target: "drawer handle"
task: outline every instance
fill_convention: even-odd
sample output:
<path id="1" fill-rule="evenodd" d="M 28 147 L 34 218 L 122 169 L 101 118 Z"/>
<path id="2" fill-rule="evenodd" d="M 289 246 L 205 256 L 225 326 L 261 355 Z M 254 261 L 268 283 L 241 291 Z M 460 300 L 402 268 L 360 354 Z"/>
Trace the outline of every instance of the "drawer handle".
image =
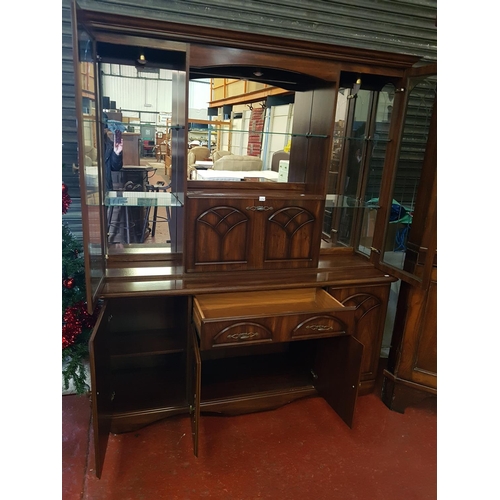
<path id="1" fill-rule="evenodd" d="M 256 211 L 268 211 L 273 210 L 273 207 L 271 206 L 250 206 L 246 207 L 247 210 Z"/>
<path id="2" fill-rule="evenodd" d="M 316 331 L 322 332 L 323 331 L 330 331 L 334 329 L 333 326 L 317 324 L 312 324 L 314 325 L 310 325 L 306 326 L 306 329 L 310 329 Z"/>
<path id="3" fill-rule="evenodd" d="M 255 332 L 241 332 L 243 333 L 238 333 L 230 334 L 226 337 L 229 339 L 240 340 L 246 340 L 259 336 L 259 333 Z"/>

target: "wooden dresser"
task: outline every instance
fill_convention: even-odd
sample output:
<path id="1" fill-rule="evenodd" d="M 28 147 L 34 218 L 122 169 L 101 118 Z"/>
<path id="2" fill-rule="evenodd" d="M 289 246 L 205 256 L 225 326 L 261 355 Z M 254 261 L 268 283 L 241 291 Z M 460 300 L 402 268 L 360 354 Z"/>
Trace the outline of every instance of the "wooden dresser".
<path id="1" fill-rule="evenodd" d="M 205 28 L 80 9 L 75 1 L 72 8 L 77 116 L 83 117 L 83 103 L 93 99 L 94 115 L 86 115 L 78 131 L 81 145 L 92 141 L 88 131 L 100 128 L 99 81 L 83 95 L 80 75 L 94 64 L 97 80 L 105 76 L 98 66 L 106 63 L 121 64 L 133 71 L 140 50 L 148 70 L 168 69 L 172 109 L 167 132 L 171 146 L 171 179 L 168 193 L 149 190 L 130 197 L 104 191 L 101 166 L 80 170 L 88 305 L 90 311 L 100 309 L 90 342 L 91 388 L 97 477 L 102 475 L 109 432 L 129 432 L 172 415 L 186 414 L 191 416 L 194 453 L 198 454 L 199 425 L 204 413 L 229 415 L 273 409 L 303 397 L 322 397 L 348 426 L 353 426 L 357 397 L 374 389 L 391 284 L 399 278 L 399 273 L 379 263 L 391 209 L 391 189 L 406 106 L 404 86 L 417 57 L 377 52 Z M 287 177 L 276 183 L 254 177 L 240 181 L 189 180 L 187 163 L 189 80 L 209 77 L 255 80 L 267 89 L 243 97 L 255 105 L 276 92 L 293 105 L 293 117 L 286 132 L 262 130 L 263 151 L 274 143 L 276 150 L 291 145 Z M 169 244 L 123 244 L 117 249 L 108 247 L 106 211 L 109 202 L 126 206 L 167 208 Z M 227 124 L 217 132 L 219 142 L 230 133 L 232 147 L 243 141 L 248 133 Z M 127 164 L 140 165 L 130 155 L 139 151 L 136 134 L 124 134 Z M 235 102 L 215 98 L 211 105 L 224 110 Z M 364 111 L 363 128 L 355 109 Z M 366 205 L 376 191 L 377 205 Z M 373 227 L 366 229 L 367 209 Z M 360 79 L 365 85 L 358 95 Z"/>

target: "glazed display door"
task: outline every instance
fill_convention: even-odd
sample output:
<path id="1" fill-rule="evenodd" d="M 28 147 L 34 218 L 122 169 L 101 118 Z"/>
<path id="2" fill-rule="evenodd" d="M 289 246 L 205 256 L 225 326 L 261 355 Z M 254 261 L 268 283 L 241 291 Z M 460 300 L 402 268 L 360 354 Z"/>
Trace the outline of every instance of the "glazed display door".
<path id="1" fill-rule="evenodd" d="M 96 75 L 95 41 L 83 25 L 78 22 L 76 4 L 72 4 L 73 52 L 75 79 L 76 111 L 78 138 L 78 154 L 80 182 L 83 236 L 87 300 L 89 312 L 94 310 L 96 301 L 103 283 L 105 271 L 104 244 L 104 215 L 101 185 L 103 181 L 100 175 L 101 170 L 98 165 L 99 155 L 95 156 L 90 153 L 100 151 L 100 135 L 98 130 L 99 112 L 99 94 Z M 96 161 L 91 160 L 96 157 Z"/>

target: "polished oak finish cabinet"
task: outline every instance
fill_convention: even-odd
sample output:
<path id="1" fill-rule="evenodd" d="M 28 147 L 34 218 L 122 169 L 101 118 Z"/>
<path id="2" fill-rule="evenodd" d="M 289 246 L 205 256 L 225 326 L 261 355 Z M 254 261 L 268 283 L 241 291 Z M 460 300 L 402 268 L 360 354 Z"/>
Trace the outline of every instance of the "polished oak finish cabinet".
<path id="1" fill-rule="evenodd" d="M 403 86 L 407 70 L 418 61 L 416 57 L 353 49 L 165 22 L 82 10 L 75 1 L 72 8 L 76 99 L 80 146 L 86 145 L 100 135 L 88 132 L 101 129 L 101 63 L 124 64 L 133 68 L 141 52 L 149 66 L 170 71 L 172 112 L 168 131 L 171 142 L 171 178 L 168 192 L 148 191 L 133 198 L 105 191 L 102 152 L 96 166 L 80 168 L 88 304 L 90 310 L 102 307 L 90 341 L 91 384 L 97 477 L 101 477 L 109 432 L 127 432 L 172 415 L 191 415 L 194 451 L 197 455 L 200 424 L 203 413 L 234 414 L 274 409 L 302 397 L 320 396 L 351 427 L 354 422 L 357 396 L 373 390 L 390 286 L 397 278 L 378 266 L 374 254 L 359 245 L 365 212 L 362 197 L 344 198 L 347 183 L 346 166 L 353 157 L 339 152 L 340 141 L 354 154 L 354 137 L 339 136 L 345 121 L 336 119 L 338 108 L 349 107 L 347 126 L 360 128 L 354 112 L 357 97 L 354 85 L 361 75 L 371 96 L 372 122 L 376 116 L 387 121 L 387 114 L 375 112 L 378 93 L 385 84 Z M 189 79 L 230 76 L 280 86 L 294 106 L 293 126 L 287 138 L 291 144 L 288 177 L 283 183 L 252 177 L 239 181 L 188 180 L 187 158 Z M 116 250 L 105 239 L 108 204 L 119 197 L 121 205 L 169 208 L 170 244 L 158 245 L 127 244 Z M 398 148 L 399 121 L 385 122 L 389 135 L 378 158 L 389 172 Z M 375 217 L 374 245 L 382 239 L 390 192 L 382 187 Z M 91 68 L 97 76 L 94 89 L 82 89 L 80 76 Z M 369 169 L 364 170 L 361 161 L 356 195 L 366 188 Z M 327 198 L 328 179 L 334 167 L 338 192 Z M 402 109 L 402 92 L 394 94 L 395 115 Z M 327 201 L 329 222 L 327 242 L 323 230 Z M 367 135 L 361 156 L 366 155 L 373 138 Z M 93 114 L 83 114 L 91 99 Z"/>

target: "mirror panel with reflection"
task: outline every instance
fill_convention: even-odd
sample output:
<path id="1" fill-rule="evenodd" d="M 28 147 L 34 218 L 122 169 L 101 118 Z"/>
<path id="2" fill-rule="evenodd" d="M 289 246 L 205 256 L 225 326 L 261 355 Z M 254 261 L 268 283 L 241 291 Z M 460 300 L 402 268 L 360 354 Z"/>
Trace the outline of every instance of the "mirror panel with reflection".
<path id="1" fill-rule="evenodd" d="M 208 181 L 207 187 L 214 186 L 214 182 L 225 181 L 288 182 L 287 176 L 293 132 L 293 114 L 295 93 L 249 80 L 222 78 L 214 78 L 207 80 L 210 84 L 205 95 L 204 109 L 195 109 L 190 107 L 188 139 L 190 150 L 188 157 L 188 180 Z M 207 119 L 202 118 L 203 112 L 208 114 Z M 281 172 L 278 165 L 283 160 Z"/>
<path id="2" fill-rule="evenodd" d="M 180 51 L 149 50 L 145 53 L 140 47 L 118 46 L 106 43 L 98 43 L 100 87 L 101 93 L 101 167 L 105 184 L 106 230 L 107 247 L 110 254 L 120 253 L 125 249 L 146 245 L 170 252 L 172 239 L 177 239 L 174 209 L 182 204 L 177 196 L 178 186 L 172 183 L 172 122 L 175 114 L 173 104 L 177 74 L 184 63 L 184 54 Z"/>

